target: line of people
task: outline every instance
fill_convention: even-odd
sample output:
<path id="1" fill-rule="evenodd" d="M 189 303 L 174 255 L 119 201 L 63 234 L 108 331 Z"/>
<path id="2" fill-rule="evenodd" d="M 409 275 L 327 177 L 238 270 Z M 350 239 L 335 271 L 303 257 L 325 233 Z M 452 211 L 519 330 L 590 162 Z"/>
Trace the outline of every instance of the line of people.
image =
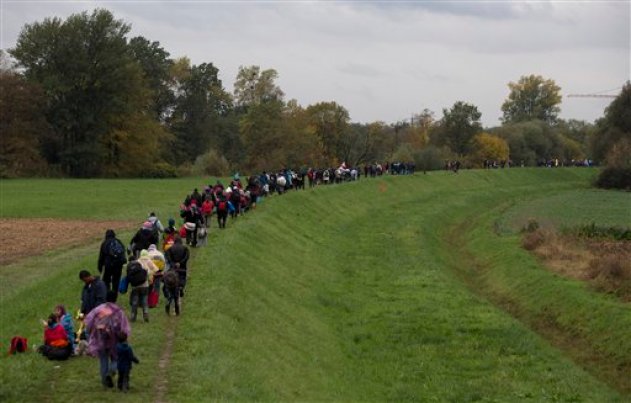
<path id="1" fill-rule="evenodd" d="M 76 317 L 79 328 L 75 329 L 72 316 L 63 305 L 57 305 L 51 315 L 44 322 L 44 343 L 38 350 L 49 359 L 64 360 L 74 355 L 87 354 L 99 358 L 101 383 L 106 388 L 114 387 L 114 377 L 118 375 L 118 389 L 128 391 L 132 363 L 140 363 L 127 341 L 131 333 L 131 323 L 136 322 L 141 309 L 143 322 L 149 322 L 149 309 L 158 305 L 161 289 L 165 299 L 165 313 L 170 316 L 172 307 L 176 316 L 181 314 L 181 299 L 185 293 L 190 255 L 189 247 L 197 247 L 206 244 L 213 216 L 216 216 L 218 229 L 225 229 L 228 217 L 233 220 L 253 209 L 266 197 L 275 193 L 281 195 L 290 190 L 305 189 L 305 178 L 311 187 L 350 180 L 358 180 L 361 174 L 359 168 L 349 168 L 343 163 L 338 169 L 309 169 L 298 172 L 288 169 L 269 174 L 265 172 L 249 176 L 244 187 L 237 173 L 226 187 L 219 181 L 204 188 L 202 193 L 195 189 L 180 205 L 181 226 L 177 228 L 175 219 L 170 218 L 165 228 L 153 211 L 134 234 L 127 246 L 116 236 L 114 229 L 108 229 L 100 246 L 97 262 L 98 276 L 86 270 L 80 270 L 79 278 L 84 284 L 81 296 L 81 306 Z M 128 292 L 130 311 L 129 317 L 117 302 L 120 294 Z"/>

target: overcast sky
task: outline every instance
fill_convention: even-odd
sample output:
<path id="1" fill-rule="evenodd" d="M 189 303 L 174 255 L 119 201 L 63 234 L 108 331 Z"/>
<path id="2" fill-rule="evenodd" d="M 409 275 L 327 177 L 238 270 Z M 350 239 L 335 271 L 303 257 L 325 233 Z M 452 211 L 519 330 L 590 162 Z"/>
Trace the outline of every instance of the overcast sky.
<path id="1" fill-rule="evenodd" d="M 519 79 L 522 75 L 537 74 L 554 80 L 563 90 L 562 118 L 592 121 L 601 116 L 610 99 L 566 98 L 569 93 L 614 93 L 631 77 L 631 1 L 558 1 L 554 2 L 492 1 L 388 1 L 319 2 L 285 1 L 55 1 L 1 0 L 1 49 L 13 48 L 22 26 L 52 16 L 65 17 L 81 11 L 105 8 L 132 26 L 130 37 L 140 35 L 159 43 L 174 57 L 188 56 L 194 64 L 211 62 L 218 68 L 225 88 L 231 92 L 239 66 L 258 65 L 263 69 L 274 68 L 279 74 L 278 83 L 288 99 L 295 98 L 303 107 L 321 101 L 335 101 L 348 109 L 354 122 L 383 121 L 391 124 L 428 108 L 441 117 L 443 108 L 450 108 L 457 100 L 472 103 L 480 109 L 484 126 L 498 126 L 503 102 L 508 94 L 508 83 Z"/>

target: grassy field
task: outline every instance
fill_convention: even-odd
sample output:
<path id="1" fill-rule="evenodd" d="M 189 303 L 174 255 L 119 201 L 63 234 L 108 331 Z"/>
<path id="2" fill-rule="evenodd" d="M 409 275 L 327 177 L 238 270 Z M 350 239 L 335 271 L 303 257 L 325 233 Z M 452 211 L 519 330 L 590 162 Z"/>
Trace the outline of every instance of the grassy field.
<path id="1" fill-rule="evenodd" d="M 519 238 L 512 229 L 521 216 L 540 220 L 561 215 L 602 225 L 628 225 L 631 203 L 630 193 L 598 192 L 598 208 L 587 204 L 570 212 L 557 206 L 570 205 L 578 196 L 592 193 L 587 186 L 595 172 L 585 169 L 516 169 L 491 171 L 436 172 L 412 177 L 387 177 L 273 197 L 220 233 L 213 227 L 208 246 L 195 250 L 182 317 L 166 317 L 161 309 L 152 311 L 150 324 L 134 324 L 131 342 L 142 362 L 132 370 L 132 392 L 126 396 L 99 388 L 97 359 L 76 358 L 64 363 L 51 363 L 33 353 L 0 359 L 0 401 L 65 401 L 85 396 L 101 401 L 211 401 L 215 400 L 332 401 L 628 401 L 631 397 L 631 307 L 607 295 L 595 293 L 581 283 L 556 276 L 543 269 L 537 260 L 519 247 Z M 139 221 L 153 209 L 163 217 L 173 215 L 185 193 L 209 181 L 200 179 L 164 181 L 3 181 L 0 216 L 117 219 Z M 0 269 L 0 337 L 3 349 L 12 335 L 21 334 L 38 343 L 42 332 L 39 321 L 59 302 L 76 308 L 80 294 L 79 269 L 95 267 L 98 245 L 94 244 L 24 260 Z M 167 371 L 157 370 L 169 330 L 176 334 Z M 45 188 L 43 204 L 32 201 Z M 166 392 L 155 386 L 166 381 Z"/>

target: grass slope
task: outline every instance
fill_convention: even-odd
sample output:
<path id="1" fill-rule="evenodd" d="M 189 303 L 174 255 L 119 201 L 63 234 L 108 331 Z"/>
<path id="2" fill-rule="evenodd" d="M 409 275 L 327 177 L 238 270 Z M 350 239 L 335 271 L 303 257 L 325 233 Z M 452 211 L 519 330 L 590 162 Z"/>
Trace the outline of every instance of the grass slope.
<path id="1" fill-rule="evenodd" d="M 589 291 L 580 284 L 550 275 L 519 247 L 515 235 L 497 236 L 493 230 L 498 219 L 511 207 L 542 194 L 559 196 L 585 186 L 592 174 L 589 170 L 518 170 L 464 171 L 457 175 L 439 172 L 411 177 L 390 177 L 274 197 L 224 231 L 212 229 L 209 246 L 196 250 L 182 317 L 169 319 L 152 310 L 152 323 L 134 325 L 132 343 L 142 361 L 132 375 L 133 392 L 122 399 L 135 401 L 155 399 L 156 369 L 166 327 L 175 327 L 175 346 L 167 376 L 167 401 L 233 400 L 323 400 L 510 401 L 532 399 L 536 401 L 622 401 L 626 398 L 600 380 L 610 375 L 607 365 L 599 364 L 588 373 L 566 356 L 584 363 L 571 349 L 560 351 L 525 325 L 536 326 L 543 314 L 561 324 L 560 334 L 574 333 L 591 352 L 622 367 L 622 376 L 631 343 L 622 330 L 631 328 L 629 305 Z M 33 341 L 41 338 L 37 321 L 57 303 L 78 300 L 81 284 L 74 280 L 80 267 L 94 265 L 96 244 L 22 262 L 0 270 L 2 302 L 0 341 L 25 330 Z M 120 400 L 121 394 L 98 391 L 98 362 L 83 357 L 56 366 L 33 354 L 0 358 L 0 399 L 8 401 L 41 399 L 61 401 L 96 389 L 96 400 Z M 154 200 L 166 211 L 174 208 L 184 192 L 197 185 L 192 182 L 135 181 L 129 188 L 109 186 L 107 181 L 87 181 L 71 191 L 77 195 L 85 185 L 107 188 L 101 192 L 121 204 L 118 209 L 92 212 L 97 217 L 140 219 L 150 205 L 132 206 L 139 192 L 168 195 L 170 200 Z M 488 301 L 498 304 L 510 300 L 509 306 L 524 322 L 520 322 Z M 89 212 L 70 213 L 59 207 L 55 214 L 89 217 Z M 3 208 L 2 215 L 10 217 L 17 208 Z M 30 280 L 7 274 L 22 270 Z M 130 207 L 125 209 L 122 198 L 126 196 Z M 106 210 L 111 202 L 100 200 Z M 23 194 L 12 189 L 13 198 Z M 623 392 L 624 386 L 609 382 Z"/>

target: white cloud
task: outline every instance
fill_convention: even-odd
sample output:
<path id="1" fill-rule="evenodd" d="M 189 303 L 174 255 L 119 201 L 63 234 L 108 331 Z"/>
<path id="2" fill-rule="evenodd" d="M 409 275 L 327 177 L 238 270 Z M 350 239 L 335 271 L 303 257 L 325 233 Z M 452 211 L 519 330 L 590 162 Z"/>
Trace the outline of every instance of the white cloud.
<path id="1" fill-rule="evenodd" d="M 218 67 L 225 87 L 230 91 L 239 66 L 254 64 L 279 71 L 279 84 L 288 98 L 295 98 L 303 105 L 321 101 L 335 101 L 346 107 L 354 120 L 363 122 L 379 120 L 393 122 L 429 107 L 439 115 L 443 109 L 460 100 L 478 105 L 486 125 L 497 125 L 501 106 L 508 92 L 507 83 L 527 74 L 540 74 L 557 82 L 566 94 L 572 92 L 590 92 L 619 87 L 630 78 L 630 2 L 509 2 L 475 1 L 369 2 L 265 2 L 145 2 L 141 1 L 51 2 L 7 1 L 2 2 L 2 48 L 13 47 L 22 25 L 54 15 L 65 17 L 71 13 L 96 7 L 108 8 L 117 17 L 133 25 L 132 34 L 159 41 L 173 57 L 188 56 L 194 63 L 211 62 Z M 562 117 L 590 120 L 600 117 L 606 102 L 582 98 L 563 100 Z"/>

